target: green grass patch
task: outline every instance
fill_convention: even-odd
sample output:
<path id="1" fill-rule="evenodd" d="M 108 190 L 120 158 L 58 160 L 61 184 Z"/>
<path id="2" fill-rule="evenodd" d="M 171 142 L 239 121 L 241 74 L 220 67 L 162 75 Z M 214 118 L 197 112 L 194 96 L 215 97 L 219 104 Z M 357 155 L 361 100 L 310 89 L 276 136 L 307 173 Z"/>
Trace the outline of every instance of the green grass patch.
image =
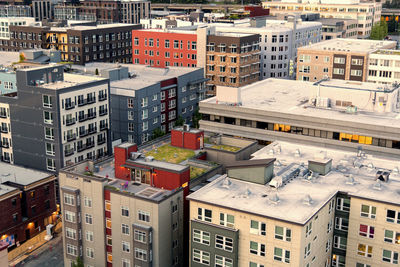
<path id="1" fill-rule="evenodd" d="M 211 148 L 222 150 L 228 151 L 231 152 L 236 152 L 240 150 L 241 148 L 239 147 L 227 145 L 212 145 Z"/>
<path id="2" fill-rule="evenodd" d="M 207 171 L 206 169 L 192 166 L 190 166 L 190 179 L 194 179 L 194 178 L 198 177 Z"/>
<path id="3" fill-rule="evenodd" d="M 185 160 L 194 156 L 195 155 L 194 151 L 171 146 L 171 145 L 167 144 L 161 146 L 157 148 L 157 153 L 155 149 L 154 149 L 144 154 L 147 156 L 152 156 L 156 160 L 162 161 L 165 159 L 166 162 L 175 163 L 179 163 Z"/>

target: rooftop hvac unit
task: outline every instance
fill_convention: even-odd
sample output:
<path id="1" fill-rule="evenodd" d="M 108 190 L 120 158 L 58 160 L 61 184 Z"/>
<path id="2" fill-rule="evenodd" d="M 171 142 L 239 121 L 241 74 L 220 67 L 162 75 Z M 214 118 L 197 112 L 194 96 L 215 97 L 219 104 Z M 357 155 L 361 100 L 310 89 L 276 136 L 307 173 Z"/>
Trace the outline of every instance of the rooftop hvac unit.
<path id="1" fill-rule="evenodd" d="M 380 170 L 378 172 L 377 170 L 376 176 L 376 180 L 378 180 L 384 182 L 388 182 L 390 173 L 391 172 Z"/>
<path id="2" fill-rule="evenodd" d="M 141 155 L 141 153 L 135 152 L 131 152 L 130 155 L 130 159 L 134 160 L 140 157 Z"/>
<path id="3" fill-rule="evenodd" d="M 184 131 L 190 131 L 190 127 L 189 124 L 184 124 L 183 127 Z"/>
<path id="4" fill-rule="evenodd" d="M 330 98 L 324 97 L 317 97 L 316 100 L 316 106 L 319 107 L 327 108 L 331 107 L 331 102 Z"/>

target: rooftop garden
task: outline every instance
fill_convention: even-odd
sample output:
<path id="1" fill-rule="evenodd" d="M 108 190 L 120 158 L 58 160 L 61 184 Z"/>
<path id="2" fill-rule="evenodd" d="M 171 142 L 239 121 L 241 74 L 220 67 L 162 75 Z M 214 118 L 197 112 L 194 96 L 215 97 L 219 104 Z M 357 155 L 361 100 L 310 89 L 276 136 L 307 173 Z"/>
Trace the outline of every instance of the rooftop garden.
<path id="1" fill-rule="evenodd" d="M 211 141 L 209 137 L 205 137 L 204 139 L 204 143 L 209 145 L 208 147 L 220 150 L 223 150 L 231 152 L 236 152 L 240 150 L 242 148 L 235 146 L 220 144 L 215 144 L 212 142 Z"/>
<path id="2" fill-rule="evenodd" d="M 207 171 L 207 169 L 193 166 L 190 166 L 190 180 L 191 180 L 200 176 Z"/>
<path id="3" fill-rule="evenodd" d="M 144 155 L 154 157 L 155 160 L 161 161 L 165 161 L 171 163 L 179 163 L 185 160 L 194 156 L 195 156 L 195 152 L 191 150 L 179 148 L 180 147 L 174 147 L 169 144 L 166 144 L 152 150 L 144 153 L 146 154 Z"/>

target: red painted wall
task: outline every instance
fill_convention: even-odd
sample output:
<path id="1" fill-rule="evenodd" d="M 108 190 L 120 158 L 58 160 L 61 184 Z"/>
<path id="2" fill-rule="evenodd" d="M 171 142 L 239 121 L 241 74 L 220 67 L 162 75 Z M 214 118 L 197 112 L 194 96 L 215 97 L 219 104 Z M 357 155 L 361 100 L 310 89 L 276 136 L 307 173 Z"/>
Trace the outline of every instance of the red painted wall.
<path id="1" fill-rule="evenodd" d="M 204 133 L 202 131 L 198 133 L 184 132 L 184 148 L 195 150 L 200 149 L 200 141 L 203 137 Z"/>
<path id="2" fill-rule="evenodd" d="M 138 145 L 134 144 L 133 145 L 127 148 L 123 148 L 119 147 L 118 146 L 114 147 L 114 154 L 115 166 L 114 171 L 117 178 L 130 181 L 130 172 L 128 168 L 122 167 L 126 162 L 126 161 L 129 157 L 130 152 L 137 152 L 137 146 Z"/>
<path id="3" fill-rule="evenodd" d="M 183 147 L 183 132 L 181 131 L 175 130 L 171 130 L 171 145 L 177 147 Z"/>
<path id="4" fill-rule="evenodd" d="M 169 190 L 171 190 L 176 189 L 180 187 L 185 183 L 189 181 L 190 177 L 190 169 L 188 168 L 187 170 L 179 174 L 180 173 L 174 173 L 162 170 L 155 170 L 156 175 L 153 176 L 153 182 L 155 187 L 162 188 Z"/>
<path id="5" fill-rule="evenodd" d="M 135 59 L 139 60 L 138 64 L 150 65 L 163 68 L 169 66 L 165 63 L 168 62 L 170 66 L 177 66 L 192 67 L 197 65 L 197 49 L 192 51 L 192 43 L 197 41 L 197 34 L 189 34 L 146 30 L 132 30 L 132 62 L 135 63 Z M 179 48 L 174 48 L 174 40 L 179 40 Z M 149 39 L 153 39 L 153 47 L 149 47 Z M 169 40 L 169 48 L 165 48 L 165 40 Z M 139 45 L 135 45 L 135 36 L 139 41 Z M 166 58 L 165 52 L 169 52 L 169 58 Z M 139 54 L 135 56 L 135 50 L 138 50 Z M 178 57 L 178 58 L 173 57 L 176 52 Z M 188 40 L 190 42 L 190 46 L 188 50 Z M 149 64 L 151 59 L 154 64 Z M 196 56 L 192 60 L 192 55 Z M 180 44 L 182 40 L 182 49 Z M 153 56 L 149 55 L 153 52 Z M 158 47 L 157 44 L 157 39 L 158 41 Z"/>
<path id="6" fill-rule="evenodd" d="M 259 6 L 245 6 L 245 8 L 243 8 L 247 11 L 250 11 L 250 17 L 267 16 L 270 14 L 269 9 L 264 9 L 263 7 Z"/>

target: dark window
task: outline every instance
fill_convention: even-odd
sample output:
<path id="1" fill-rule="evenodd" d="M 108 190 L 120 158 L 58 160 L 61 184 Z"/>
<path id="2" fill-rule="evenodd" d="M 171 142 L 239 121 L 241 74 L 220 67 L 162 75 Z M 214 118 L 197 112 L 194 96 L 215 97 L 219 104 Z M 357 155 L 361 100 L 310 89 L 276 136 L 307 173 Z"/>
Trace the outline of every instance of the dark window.
<path id="1" fill-rule="evenodd" d="M 16 222 L 18 221 L 18 214 L 13 214 L 13 221 Z"/>
<path id="2" fill-rule="evenodd" d="M 12 206 L 14 206 L 14 208 L 17 204 L 17 200 L 18 199 L 14 198 L 10 201 L 12 202 Z"/>
<path id="3" fill-rule="evenodd" d="M 230 124 L 234 125 L 236 121 L 236 119 L 231 117 L 224 117 L 224 123 L 226 124 Z"/>
<path id="4" fill-rule="evenodd" d="M 50 209 L 50 200 L 46 200 L 45 203 L 45 209 L 48 210 Z"/>
<path id="5" fill-rule="evenodd" d="M 32 206 L 31 208 L 32 212 L 32 215 L 35 215 L 36 213 L 36 206 Z"/>
<path id="6" fill-rule="evenodd" d="M 49 195 L 50 191 L 50 188 L 47 184 L 47 186 L 45 186 L 44 191 L 45 191 L 45 195 Z"/>
<path id="7" fill-rule="evenodd" d="M 339 140 L 340 135 L 341 134 L 337 132 L 333 132 L 333 136 L 332 139 Z"/>

